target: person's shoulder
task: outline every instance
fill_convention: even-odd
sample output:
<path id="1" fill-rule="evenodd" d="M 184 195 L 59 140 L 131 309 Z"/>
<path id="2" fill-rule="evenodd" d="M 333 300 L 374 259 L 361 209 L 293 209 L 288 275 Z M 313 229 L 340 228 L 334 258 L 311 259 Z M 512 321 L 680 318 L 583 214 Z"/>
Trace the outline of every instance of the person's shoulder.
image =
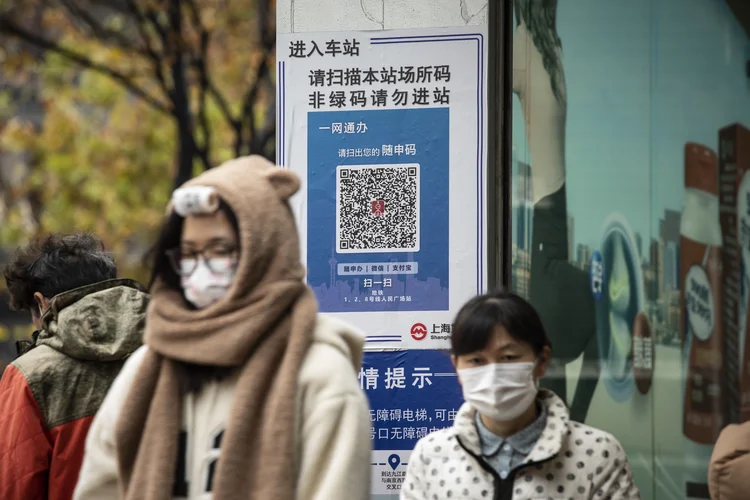
<path id="1" fill-rule="evenodd" d="M 46 345 L 38 345 L 22 354 L 9 365 L 14 367 L 31 383 L 36 379 L 46 378 L 51 372 L 55 372 L 63 370 L 67 367 L 68 363 L 75 363 L 76 360 Z"/>
<path id="2" fill-rule="evenodd" d="M 604 430 L 574 421 L 569 421 L 568 426 L 570 433 L 567 435 L 568 447 L 574 449 L 576 453 L 587 457 L 593 459 L 604 461 L 616 459 L 621 460 L 627 460 L 623 447 L 615 436 Z"/>
<path id="3" fill-rule="evenodd" d="M 59 378 L 60 375 L 68 371 L 74 370 L 78 371 L 92 366 L 92 362 L 79 360 L 45 344 L 39 344 L 26 352 L 11 363 L 31 384 L 37 381 Z M 129 366 L 134 369 L 139 365 L 147 351 L 147 346 L 141 346 L 128 356 L 125 360 L 123 371 Z"/>
<path id="4" fill-rule="evenodd" d="M 419 439 L 413 451 L 412 455 L 421 459 L 425 459 L 427 463 L 434 458 L 450 456 L 460 450 L 460 445 L 453 427 L 449 427 L 438 430 L 432 432 L 426 436 Z"/>
<path id="5" fill-rule="evenodd" d="M 323 393 L 327 396 L 361 393 L 361 388 L 357 378 L 357 371 L 360 369 L 364 339 L 356 330 L 340 320 L 319 314 L 313 336 L 313 340 L 304 359 L 300 374 L 300 382 L 304 390 Z"/>
<path id="6" fill-rule="evenodd" d="M 96 414 L 110 391 L 120 395 L 128 390 L 123 386 L 130 386 L 145 351 L 134 353 L 123 363 L 86 362 L 67 355 L 45 344 L 40 344 L 25 353 L 11 364 L 25 380 L 30 392 L 40 409 L 45 426 L 51 429 Z M 130 377 L 126 368 L 130 367 Z M 124 379 L 118 384 L 118 379 Z"/>
<path id="7" fill-rule="evenodd" d="M 130 354 L 125 360 L 125 362 L 115 382 L 117 384 L 122 384 L 127 382 L 128 387 L 139 370 L 142 363 L 149 350 L 148 346 L 142 345 Z"/>
<path id="8" fill-rule="evenodd" d="M 124 364 L 112 383 L 104 401 L 103 405 L 111 406 L 117 414 L 125 400 L 132 384 L 149 349 L 145 344 L 137 349 L 127 357 Z"/>
<path id="9" fill-rule="evenodd" d="M 312 342 L 313 346 L 330 348 L 339 352 L 341 356 L 351 364 L 358 365 L 361 361 L 365 340 L 365 334 L 352 325 L 334 316 L 325 314 L 318 314 L 316 320 Z"/>
<path id="10" fill-rule="evenodd" d="M 146 345 L 142 345 L 127 357 L 122 367 L 112 382 L 109 392 L 114 395 L 123 400 L 127 394 L 127 392 L 132 384 L 149 349 Z"/>
<path id="11" fill-rule="evenodd" d="M 746 492 L 750 489 L 750 478 L 746 472 L 750 467 L 750 456 L 746 444 L 750 435 L 750 421 L 740 424 L 730 424 L 722 430 L 715 444 L 709 464 L 708 483 L 712 498 L 730 499 L 747 498 Z"/>

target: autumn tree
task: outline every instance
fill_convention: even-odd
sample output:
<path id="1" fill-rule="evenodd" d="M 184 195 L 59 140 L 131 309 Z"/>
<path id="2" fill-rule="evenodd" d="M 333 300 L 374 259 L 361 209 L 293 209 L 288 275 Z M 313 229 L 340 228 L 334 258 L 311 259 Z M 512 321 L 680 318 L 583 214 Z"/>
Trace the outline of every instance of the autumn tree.
<path id="1" fill-rule="evenodd" d="M 155 110 L 170 117 L 176 130 L 178 158 L 175 184 L 179 185 L 190 177 L 196 160 L 204 168 L 210 168 L 227 147 L 234 156 L 252 153 L 273 157 L 275 130 L 272 76 L 275 40 L 275 0 L 22 0 L 0 0 L 0 35 L 7 39 L 16 40 L 44 55 L 55 54 L 76 66 L 108 77 Z M 216 138 L 208 116 L 213 106 L 221 115 L 227 132 Z M 22 64 L 15 68 L 23 72 Z"/>
<path id="2" fill-rule="evenodd" d="M 0 0 L 0 187 L 0 246 L 22 242 L 35 233 L 54 231 L 94 230 L 121 259 L 137 270 L 140 257 L 161 221 L 169 192 L 199 171 L 235 156 L 253 153 L 273 158 L 275 145 L 274 92 L 275 1 L 265 0 Z"/>

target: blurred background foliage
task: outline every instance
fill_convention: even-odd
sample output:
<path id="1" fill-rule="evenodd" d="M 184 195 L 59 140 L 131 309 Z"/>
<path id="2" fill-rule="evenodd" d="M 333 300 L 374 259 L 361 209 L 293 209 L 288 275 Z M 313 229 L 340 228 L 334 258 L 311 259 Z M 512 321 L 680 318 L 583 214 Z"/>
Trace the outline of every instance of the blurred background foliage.
<path id="1" fill-rule="evenodd" d="M 195 174 L 240 154 L 258 154 L 275 158 L 275 0 L 0 0 L 0 267 L 15 248 L 40 235 L 52 232 L 93 231 L 116 257 L 121 275 L 145 281 L 149 273 L 142 260 L 158 231 L 171 191 Z M 0 343 L 30 332 L 24 321 L 0 306 Z M 6 346 L 0 349 L 0 365 L 7 360 Z"/>

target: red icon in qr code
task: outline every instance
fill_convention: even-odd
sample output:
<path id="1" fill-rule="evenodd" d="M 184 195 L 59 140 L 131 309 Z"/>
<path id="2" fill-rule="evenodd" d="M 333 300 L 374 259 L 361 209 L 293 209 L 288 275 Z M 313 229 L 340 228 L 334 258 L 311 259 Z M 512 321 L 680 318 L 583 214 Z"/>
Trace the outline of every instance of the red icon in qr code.
<path id="1" fill-rule="evenodd" d="M 371 214 L 377 217 L 381 217 L 385 215 L 385 204 L 384 200 L 376 200 L 371 202 Z"/>
<path id="2" fill-rule="evenodd" d="M 414 340 L 420 341 L 425 339 L 427 335 L 427 329 L 425 325 L 420 323 L 417 323 L 412 326 L 410 331 L 411 335 Z"/>

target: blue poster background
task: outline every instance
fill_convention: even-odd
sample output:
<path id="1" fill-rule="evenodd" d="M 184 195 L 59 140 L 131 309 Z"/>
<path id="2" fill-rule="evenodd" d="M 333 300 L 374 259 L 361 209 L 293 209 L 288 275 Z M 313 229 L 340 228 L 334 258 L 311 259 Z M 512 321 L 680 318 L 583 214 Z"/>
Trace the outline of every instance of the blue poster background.
<path id="1" fill-rule="evenodd" d="M 374 450 L 412 450 L 419 439 L 430 433 L 453 425 L 455 415 L 464 400 L 448 353 L 435 350 L 408 350 L 402 351 L 365 353 L 359 380 L 369 399 L 371 411 L 371 434 Z"/>
<path id="2" fill-rule="evenodd" d="M 428 108 L 422 109 L 308 112 L 307 247 L 308 281 L 316 294 L 322 312 L 417 311 L 446 311 L 449 303 L 449 108 Z M 382 165 L 419 163 L 420 189 L 420 246 L 418 252 L 366 253 L 338 253 L 336 246 L 336 173 L 339 165 Z M 339 274 L 340 265 L 364 263 L 416 264 L 414 274 L 399 273 L 367 274 L 367 270 L 354 275 Z M 354 133 L 334 133 L 332 124 L 366 124 Z M 412 145 L 412 153 L 383 155 L 385 147 Z M 363 155 L 362 151 L 374 153 L 369 156 Z"/>

